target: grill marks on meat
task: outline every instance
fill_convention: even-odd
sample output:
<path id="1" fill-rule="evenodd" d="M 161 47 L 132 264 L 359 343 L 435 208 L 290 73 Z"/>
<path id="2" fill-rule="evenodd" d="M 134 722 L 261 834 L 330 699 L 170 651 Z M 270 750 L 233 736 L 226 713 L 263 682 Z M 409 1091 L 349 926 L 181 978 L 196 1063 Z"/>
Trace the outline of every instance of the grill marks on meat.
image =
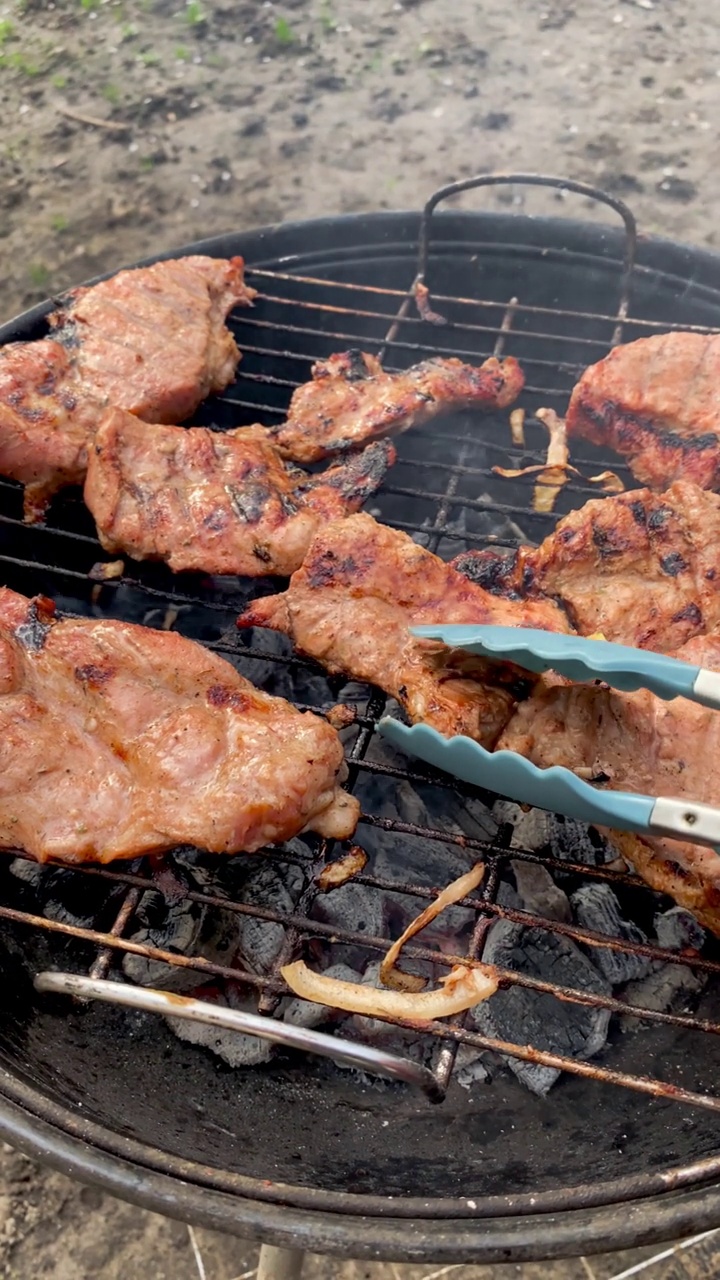
<path id="1" fill-rule="evenodd" d="M 241 429 L 224 433 L 204 429 L 145 424 L 122 410 L 110 410 L 102 420 L 90 452 L 84 500 L 95 518 L 103 547 L 110 552 L 125 551 L 136 559 L 163 559 L 172 569 L 253 576 L 272 574 L 288 576 L 299 567 L 316 531 L 323 523 L 357 510 L 380 484 L 396 453 L 388 441 L 376 441 L 342 464 L 314 477 L 284 462 L 262 429 Z"/>
<path id="2" fill-rule="evenodd" d="M 312 366 L 312 379 L 293 393 L 286 421 L 268 429 L 282 454 L 301 463 L 315 462 L 333 453 L 354 449 L 372 439 L 397 433 L 428 422 L 448 410 L 476 408 L 487 409 L 507 407 L 517 398 L 525 382 L 518 364 L 511 356 L 502 361 L 490 357 L 478 369 L 453 358 L 429 359 L 401 373 L 386 373 L 375 356 L 354 350 L 332 356 Z"/>
<path id="3" fill-rule="evenodd" d="M 675 480 L 686 479 L 708 489 L 720 489 L 720 335 L 705 335 L 686 332 L 676 332 L 644 338 L 618 348 L 584 373 L 573 391 L 566 420 L 568 433 L 614 449 L 626 458 L 632 471 L 641 483 L 660 490 Z"/>
<path id="4" fill-rule="evenodd" d="M 588 768 L 593 776 L 606 779 L 605 788 L 720 805 L 720 776 L 716 767 L 720 743 L 720 715 L 682 698 L 667 703 L 645 690 L 627 694 L 592 685 L 571 685 L 551 679 L 541 681 L 528 701 L 519 706 L 497 745 L 518 752 L 542 768 L 557 764 L 575 770 Z M 613 832 L 613 839 L 638 872 L 654 889 L 668 894 L 691 911 L 711 930 L 720 936 L 720 857 L 713 850 L 680 840 Z M 672 654 L 680 659 L 720 671 L 720 636 L 696 636 Z"/>
<path id="5" fill-rule="evenodd" d="M 511 600 L 546 596 L 561 601 L 575 629 L 586 636 L 600 631 L 608 640 L 665 652 L 676 648 L 694 636 L 720 628 L 720 498 L 688 482 L 678 481 L 660 496 L 646 489 L 591 501 L 562 519 L 554 532 L 537 548 L 524 547 L 504 554 L 491 551 L 464 554 L 453 562 L 458 569 L 489 591 Z"/>
<path id="6" fill-rule="evenodd" d="M 79 382 L 103 404 L 123 408 L 150 422 L 178 423 L 191 414 L 208 394 L 224 390 L 233 379 L 241 355 L 224 321 L 233 306 L 250 304 L 256 293 L 245 284 L 243 258 L 227 260 L 193 256 L 120 272 L 105 282 L 72 291 L 66 304 L 49 318 L 54 338 L 71 350 Z"/>
<path id="7" fill-rule="evenodd" d="M 71 354 L 50 339 L 29 343 L 15 343 L 0 347 L 0 473 L 25 485 L 24 508 L 26 521 L 41 520 L 51 495 L 64 486 L 82 483 L 87 461 L 87 445 L 97 422 L 97 403 L 78 388 Z"/>
<path id="8" fill-rule="evenodd" d="M 73 620 L 54 622 L 48 601 L 33 601 L 3 588 L 0 592 L 0 847 L 24 849 L 41 862 L 54 857 L 70 862 L 109 861 L 189 843 L 217 853 L 253 851 L 307 829 L 344 839 L 353 833 L 359 811 L 357 802 L 337 785 L 345 769 L 340 739 L 327 722 L 257 690 L 225 661 L 179 635 L 115 621 Z"/>
<path id="9" fill-rule="evenodd" d="M 380 524 L 363 513 L 330 524 L 317 534 L 301 568 L 294 574 L 286 593 L 253 601 L 238 619 L 239 627 L 265 626 L 288 635 L 297 649 L 322 663 L 329 671 L 377 685 L 401 704 L 411 721 L 425 721 L 446 735 L 465 734 L 491 746 L 511 714 L 516 698 L 528 693 L 528 676 L 509 664 L 490 664 L 470 654 L 415 639 L 407 633 L 410 625 L 433 622 L 496 623 L 568 631 L 563 613 L 550 601 L 506 602 L 489 595 L 403 533 Z"/>
<path id="10" fill-rule="evenodd" d="M 68 484 L 83 483 L 88 447 L 104 407 L 118 406 L 152 422 L 182 422 L 209 393 L 223 390 L 233 379 L 240 354 L 224 320 L 233 306 L 250 304 L 255 292 L 244 284 L 242 258 L 227 260 L 193 256 L 122 272 L 97 285 L 72 291 L 67 304 L 50 318 L 52 337 L 38 342 L 13 344 L 0 349 L 0 472 L 26 485 L 25 517 L 30 521 L 41 520 L 51 495 Z"/>

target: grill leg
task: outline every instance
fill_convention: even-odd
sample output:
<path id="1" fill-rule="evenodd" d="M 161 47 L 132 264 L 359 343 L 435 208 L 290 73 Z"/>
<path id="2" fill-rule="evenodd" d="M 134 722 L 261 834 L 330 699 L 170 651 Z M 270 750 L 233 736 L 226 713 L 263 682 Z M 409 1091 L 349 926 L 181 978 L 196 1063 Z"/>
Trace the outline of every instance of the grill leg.
<path id="1" fill-rule="evenodd" d="M 262 1244 L 260 1251 L 259 1264 L 257 1274 L 257 1280 L 300 1280 L 303 1267 L 305 1254 L 302 1250 L 288 1249 Z"/>

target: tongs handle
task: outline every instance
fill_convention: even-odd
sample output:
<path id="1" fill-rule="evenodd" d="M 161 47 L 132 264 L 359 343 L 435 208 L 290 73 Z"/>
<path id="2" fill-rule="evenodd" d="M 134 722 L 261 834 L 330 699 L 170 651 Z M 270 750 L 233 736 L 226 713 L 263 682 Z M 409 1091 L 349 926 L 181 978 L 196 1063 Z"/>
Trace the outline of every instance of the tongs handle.
<path id="1" fill-rule="evenodd" d="M 517 753 L 505 750 L 490 752 L 469 737 L 459 736 L 448 739 L 427 725 L 405 726 L 391 717 L 384 717 L 379 723 L 379 732 L 393 745 L 460 779 L 516 801 L 590 823 L 643 834 L 663 835 L 709 846 L 720 852 L 720 808 L 666 797 L 655 798 L 627 792 L 598 790 L 565 767 L 555 766 L 542 770 Z"/>
<path id="2" fill-rule="evenodd" d="M 720 709 L 720 673 L 661 654 L 601 640 L 534 629 L 489 625 L 431 625 L 410 628 L 415 637 L 438 641 L 452 648 L 461 648 L 494 660 L 511 661 L 529 671 L 541 673 L 551 669 L 575 681 L 601 680 L 614 688 L 627 692 L 645 688 L 667 701 L 680 695 L 706 706 Z"/>

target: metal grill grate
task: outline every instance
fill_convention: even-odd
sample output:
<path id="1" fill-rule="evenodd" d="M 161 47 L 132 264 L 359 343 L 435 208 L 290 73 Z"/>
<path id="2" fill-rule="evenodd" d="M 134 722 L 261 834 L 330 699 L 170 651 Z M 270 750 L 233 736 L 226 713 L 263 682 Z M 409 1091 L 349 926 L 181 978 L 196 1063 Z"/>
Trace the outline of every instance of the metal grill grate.
<path id="1" fill-rule="evenodd" d="M 386 369 L 399 368 L 432 355 L 453 355 L 473 359 L 505 351 L 518 355 L 529 378 L 523 401 L 530 411 L 547 401 L 561 408 L 583 364 L 601 357 L 615 341 L 675 327 L 651 319 L 629 319 L 629 289 L 641 269 L 634 266 L 634 222 L 623 205 L 609 201 L 625 218 L 627 234 L 625 264 L 616 264 L 617 308 L 614 313 L 568 310 L 524 303 L 521 297 L 498 299 L 435 293 L 431 301 L 448 322 L 439 326 L 420 319 L 410 290 L 261 269 L 248 270 L 248 280 L 261 291 L 254 311 L 234 314 L 231 322 L 244 357 L 237 382 L 227 394 L 206 406 L 205 419 L 221 426 L 282 416 L 292 390 L 308 377 L 311 361 L 352 344 L 383 355 Z M 0 521 L 13 540 L 0 555 L 6 581 L 88 601 L 88 607 L 115 615 L 124 613 L 129 596 L 166 613 L 166 622 L 183 630 L 191 607 L 218 621 L 214 634 L 201 637 L 209 647 L 233 660 L 251 679 L 258 659 L 299 671 L 315 669 L 301 658 L 266 648 L 257 632 L 250 644 L 232 630 L 233 617 L 258 584 L 190 585 L 156 566 L 134 566 L 131 574 L 101 587 L 90 584 L 87 573 L 102 554 L 81 501 L 66 497 L 55 505 L 47 528 L 23 526 L 19 488 L 0 480 Z M 541 539 L 559 515 L 531 512 L 522 480 L 499 487 L 491 466 L 517 459 L 504 418 L 484 420 L 481 441 L 472 422 L 460 417 L 441 432 L 445 455 L 435 461 L 429 449 L 437 434 L 419 429 L 399 441 L 399 463 L 376 499 L 380 519 L 420 536 L 429 548 L 442 554 L 456 543 L 515 545 L 525 537 Z M 317 873 L 332 852 L 328 843 L 308 844 L 306 859 L 282 850 L 266 854 L 275 862 L 294 858 L 304 873 L 304 887 L 292 914 L 228 899 L 224 894 L 187 890 L 191 901 L 284 926 L 286 942 L 274 971 L 267 976 L 138 944 L 127 935 L 142 893 L 158 888 L 145 862 L 128 869 L 80 867 L 71 874 L 125 891 L 111 927 L 87 928 L 0 904 L 0 918 L 28 928 L 82 940 L 98 950 L 90 976 L 103 980 L 124 952 L 196 971 L 198 976 L 243 983 L 257 992 L 259 1012 L 271 1015 L 285 989 L 277 970 L 311 938 L 365 947 L 371 960 L 388 949 L 391 938 L 346 932 L 313 917 Z M 720 961 L 675 954 L 649 944 L 632 943 L 499 905 L 496 894 L 510 857 L 590 879 L 642 890 L 642 881 L 616 869 L 559 862 L 510 846 L 511 827 L 504 827 L 492 842 L 365 812 L 358 831 L 374 828 L 462 849 L 488 866 L 481 893 L 463 903 L 477 914 L 468 956 L 456 956 L 411 943 L 405 955 L 444 967 L 481 958 L 488 928 L 498 918 L 530 926 L 585 944 L 695 968 L 708 976 L 720 974 Z M 720 1099 L 682 1086 L 492 1038 L 467 1029 L 463 1020 L 430 1023 L 423 1033 L 437 1043 L 432 1076 L 410 1066 L 409 1076 L 437 1100 L 447 1090 L 459 1045 L 467 1044 L 650 1094 L 720 1111 Z M 469 798 L 480 794 L 450 779 L 373 758 L 374 728 L 386 704 L 383 695 L 368 689 L 357 718 L 355 736 L 348 753 L 351 790 L 371 776 L 422 783 Z M 574 1003 L 712 1035 L 720 1035 L 720 1022 L 648 1009 L 505 970 L 501 980 Z M 404 894 L 425 903 L 435 895 L 427 886 L 364 873 L 353 880 L 376 894 Z M 421 227 L 421 255 L 416 279 L 432 284 L 431 200 Z M 566 485 L 562 498 L 567 510 L 599 492 L 582 482 Z M 624 474 L 616 459 L 577 456 L 576 466 L 609 467 Z M 528 448 L 522 462 L 542 461 L 540 434 L 537 448 Z M 506 534 L 488 530 L 486 516 L 509 526 Z M 340 683 L 329 681 L 334 700 L 343 693 Z M 593 189 L 565 184 L 599 198 Z"/>

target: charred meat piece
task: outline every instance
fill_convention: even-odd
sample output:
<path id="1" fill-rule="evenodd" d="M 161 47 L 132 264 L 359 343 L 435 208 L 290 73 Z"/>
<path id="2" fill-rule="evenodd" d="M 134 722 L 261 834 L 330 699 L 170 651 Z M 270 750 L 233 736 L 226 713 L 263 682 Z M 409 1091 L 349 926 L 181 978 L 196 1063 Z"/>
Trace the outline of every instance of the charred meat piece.
<path id="1" fill-rule="evenodd" d="M 79 382 L 103 404 L 126 409 L 149 422 L 178 423 L 192 413 L 207 395 L 224 390 L 233 379 L 241 355 L 224 321 L 233 306 L 250 304 L 256 293 L 245 284 L 243 258 L 227 260 L 194 255 L 121 272 L 94 286 L 72 290 L 65 305 L 50 317 L 54 339 L 71 350 Z"/>
<path id="2" fill-rule="evenodd" d="M 0 349 L 0 472 L 26 485 L 25 516 L 30 521 L 40 520 L 52 495 L 67 484 L 83 483 L 88 447 L 104 407 L 119 406 L 151 421 L 180 422 L 211 392 L 220 391 L 232 381 L 240 355 L 224 320 L 233 306 L 250 304 L 255 292 L 244 284 L 242 259 L 224 260 L 198 256 L 158 263 L 154 266 L 121 272 L 104 283 L 73 291 L 66 306 L 50 317 L 52 337 L 38 342 L 11 344 Z"/>
<path id="3" fill-rule="evenodd" d="M 447 735 L 464 733 L 490 746 L 508 719 L 517 696 L 524 696 L 530 686 L 527 675 L 508 664 L 490 664 L 468 653 L 413 639 L 407 632 L 410 625 L 439 621 L 459 623 L 499 623 L 564 631 L 569 629 L 561 611 L 550 601 L 505 602 L 471 584 L 438 557 L 414 543 L 411 538 L 362 514 L 333 522 L 319 532 L 285 593 L 253 601 L 237 621 L 240 627 L 262 626 L 286 633 L 300 651 L 320 661 L 329 671 L 378 685 L 401 704 L 411 721 L 425 721 Z"/>
<path id="4" fill-rule="evenodd" d="M 5 589 L 0 590 L 0 847 L 23 849 L 40 861 L 55 858 L 70 862 L 106 862 L 188 843 L 219 854 L 253 851 L 307 829 L 342 838 L 352 835 L 358 816 L 358 803 L 338 786 L 344 770 L 342 746 L 336 732 L 322 718 L 298 712 L 284 700 L 261 693 L 224 660 L 179 635 L 115 621 L 55 620 L 52 603 L 41 598 L 32 601 Z"/>
<path id="5" fill-rule="evenodd" d="M 511 600 L 548 596 L 562 603 L 574 628 L 584 636 L 600 632 L 609 640 L 659 651 L 673 650 L 694 636 L 720 628 L 720 498 L 687 482 L 677 481 L 662 495 L 643 489 L 592 501 L 562 519 L 549 537 L 537 548 L 524 547 L 503 554 L 493 550 L 463 554 L 453 562 L 456 568 L 489 591 Z"/>
<path id="6" fill-rule="evenodd" d="M 83 394 L 77 383 L 71 355 L 62 347 L 49 339 L 28 343 L 12 343 L 0 348 L 0 474 L 13 478 L 25 486 L 24 507 L 26 521 L 41 520 L 51 495 L 63 486 L 82 483 L 87 461 L 87 445 L 97 423 L 98 405 L 91 397 Z"/>
<path id="7" fill-rule="evenodd" d="M 282 454 L 298 462 L 314 462 L 330 454 L 355 449 L 371 439 L 399 433 L 432 420 L 441 413 L 466 408 L 494 409 L 509 406 L 521 392 L 525 380 L 517 362 L 511 356 L 502 361 L 490 357 L 478 369 L 453 358 L 429 359 L 401 373 L 386 373 L 375 356 L 354 350 L 332 356 L 312 366 L 312 380 L 298 388 L 292 396 L 286 421 L 269 429 Z"/>
<path id="8" fill-rule="evenodd" d="M 394 448 L 388 441 L 376 441 L 343 463 L 313 477 L 283 461 L 263 430 L 244 429 L 223 433 L 205 429 L 145 424 L 129 413 L 115 409 L 105 413 L 90 453 L 84 499 L 95 519 L 103 547 L 110 552 L 125 551 L 136 559 L 163 559 L 174 571 L 197 570 L 213 574 L 268 575 L 288 576 L 300 566 L 316 531 L 323 523 L 357 510 L 379 485 L 394 459 Z"/>
<path id="9" fill-rule="evenodd" d="M 668 703 L 643 690 L 627 694 L 596 685 L 570 685 L 550 678 L 539 683 L 531 697 L 519 707 L 496 746 L 520 753 L 542 768 L 558 764 L 599 780 L 601 788 L 720 804 L 720 777 L 716 765 L 720 742 L 720 715 L 680 697 Z M 720 936 L 720 857 L 710 849 L 678 840 L 613 832 L 613 839 L 638 872 L 654 889 L 668 894 L 691 911 L 711 930 Z M 697 636 L 675 651 L 674 657 L 720 671 L 720 636 Z"/>
<path id="10" fill-rule="evenodd" d="M 676 479 L 686 479 L 708 489 L 720 489 L 720 337 L 686 332 L 673 332 L 641 339 L 616 348 L 603 360 L 586 370 L 573 391 L 566 420 L 568 433 L 613 449 L 627 459 L 629 467 L 641 483 L 660 490 Z"/>

